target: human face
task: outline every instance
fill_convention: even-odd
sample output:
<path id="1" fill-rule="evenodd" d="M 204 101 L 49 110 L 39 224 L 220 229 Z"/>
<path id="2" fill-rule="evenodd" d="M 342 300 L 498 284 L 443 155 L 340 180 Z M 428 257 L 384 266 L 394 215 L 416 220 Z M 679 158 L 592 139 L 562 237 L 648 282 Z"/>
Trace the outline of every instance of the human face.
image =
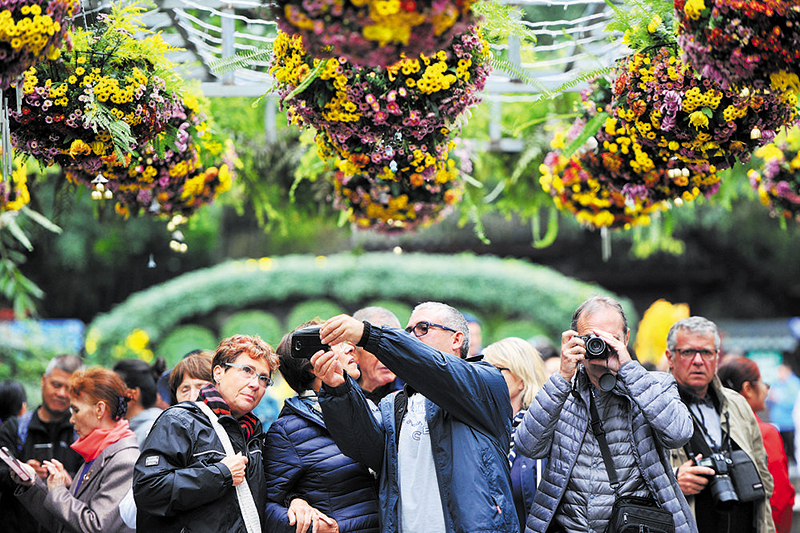
<path id="1" fill-rule="evenodd" d="M 442 352 L 460 357 L 460 348 L 463 343 L 463 333 L 459 332 L 454 332 L 436 327 L 431 327 L 425 335 L 418 337 L 420 341 Z M 417 323 L 425 321 L 434 324 L 443 324 L 442 319 L 434 309 L 422 309 L 414 312 L 409 319 L 407 327 L 414 327 Z"/>
<path id="2" fill-rule="evenodd" d="M 382 363 L 371 353 L 362 348 L 356 348 L 355 354 L 361 373 L 361 387 L 371 392 L 377 388 L 395 380 L 396 375 Z"/>
<path id="3" fill-rule="evenodd" d="M 245 354 L 240 354 L 232 363 L 252 367 L 255 371 L 255 375 L 248 377 L 245 372 L 236 367 L 220 366 L 214 367 L 213 371 L 216 387 L 228 405 L 233 416 L 238 419 L 253 410 L 261 400 L 265 392 L 266 388 L 256 376 L 261 375 L 270 375 L 270 367 L 262 360 L 256 360 Z"/>
<path id="4" fill-rule="evenodd" d="M 678 383 L 701 399 L 706 396 L 707 390 L 717 370 L 718 358 L 718 351 L 714 344 L 714 335 L 710 332 L 705 333 L 695 332 L 680 329 L 676 331 L 675 350 L 667 351 L 668 363 L 673 375 Z M 680 356 L 678 352 L 686 350 L 711 351 L 715 355 L 709 360 L 704 359 L 699 352 L 688 359 Z"/>
<path id="5" fill-rule="evenodd" d="M 178 402 L 189 401 L 194 401 L 196 400 L 201 389 L 210 384 L 210 382 L 186 375 L 179 385 L 175 393 L 176 398 Z"/>
<path id="6" fill-rule="evenodd" d="M 80 438 L 84 438 L 90 435 L 94 430 L 103 426 L 102 417 L 105 410 L 100 404 L 100 402 L 94 402 L 83 393 L 79 397 L 71 399 L 70 409 L 72 413 L 70 419 L 75 431 Z"/>
<path id="7" fill-rule="evenodd" d="M 587 314 L 584 312 L 577 320 L 577 333 L 582 336 L 591 334 L 597 331 L 605 331 L 624 344 L 627 344 L 629 333 L 625 331 L 622 317 L 618 311 L 609 307 L 602 306 Z M 609 366 L 618 367 L 618 365 L 609 365 L 610 360 L 619 358 L 616 353 L 612 353 L 607 359 L 584 359 L 583 364 L 592 381 L 596 383 L 602 375 L 609 371 Z"/>
<path id="8" fill-rule="evenodd" d="M 40 417 L 46 422 L 59 420 L 69 415 L 70 404 L 69 387 L 69 382 L 71 374 L 55 367 L 52 371 L 49 376 L 43 376 L 41 382 L 42 389 L 43 409 L 44 413 L 40 413 Z"/>
<path id="9" fill-rule="evenodd" d="M 521 410 L 522 406 L 522 392 L 524 388 L 524 384 L 523 380 L 508 368 L 499 363 L 488 361 L 500 371 L 507 384 L 509 392 L 513 413 L 515 414 Z"/>
<path id="10" fill-rule="evenodd" d="M 753 411 L 762 411 L 766 410 L 766 403 L 765 403 L 770 387 L 760 379 L 758 381 L 750 382 L 745 382 L 743 385 L 742 395 L 746 398 Z"/>
<path id="11" fill-rule="evenodd" d="M 357 380 L 361 375 L 358 365 L 355 358 L 354 348 L 353 344 L 347 342 L 343 342 L 332 346 L 331 350 L 338 356 L 342 368 L 352 377 Z"/>

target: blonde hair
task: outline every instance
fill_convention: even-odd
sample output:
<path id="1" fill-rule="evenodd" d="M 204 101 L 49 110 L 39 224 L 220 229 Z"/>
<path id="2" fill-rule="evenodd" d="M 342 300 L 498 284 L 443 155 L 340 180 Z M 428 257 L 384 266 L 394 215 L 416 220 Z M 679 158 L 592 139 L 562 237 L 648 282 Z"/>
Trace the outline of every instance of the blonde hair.
<path id="1" fill-rule="evenodd" d="M 483 351 L 484 360 L 497 367 L 504 367 L 517 376 L 523 381 L 523 390 L 521 396 L 522 409 L 528 408 L 537 393 L 546 381 L 546 375 L 543 361 L 537 349 L 523 339 L 516 337 L 509 337 L 488 345 Z"/>

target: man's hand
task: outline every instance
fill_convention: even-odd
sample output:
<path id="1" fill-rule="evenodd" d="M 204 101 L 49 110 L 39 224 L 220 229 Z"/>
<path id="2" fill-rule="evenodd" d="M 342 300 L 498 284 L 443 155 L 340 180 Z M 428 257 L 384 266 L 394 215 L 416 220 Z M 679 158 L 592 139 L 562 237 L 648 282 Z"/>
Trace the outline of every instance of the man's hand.
<path id="1" fill-rule="evenodd" d="M 569 382 L 576 373 L 578 365 L 583 362 L 585 355 L 585 345 L 583 339 L 579 337 L 577 332 L 573 330 L 569 330 L 562 333 L 562 340 L 560 362 L 561 360 L 560 373 L 565 380 Z"/>
<path id="2" fill-rule="evenodd" d="M 346 315 L 342 314 L 334 317 L 325 322 L 321 327 L 320 334 L 322 343 L 331 346 L 347 341 L 355 345 L 360 341 L 364 331 L 364 323 Z"/>
<path id="3" fill-rule="evenodd" d="M 698 454 L 694 460 L 690 459 L 683 464 L 678 468 L 676 476 L 680 487 L 684 495 L 696 495 L 705 488 L 709 481 L 707 476 L 711 476 L 715 475 L 715 471 L 708 467 L 696 466 L 695 462 L 703 458 L 702 454 Z"/>
<path id="4" fill-rule="evenodd" d="M 241 483 L 245 480 L 246 469 L 246 465 L 248 461 L 247 457 L 238 452 L 235 456 L 225 456 L 220 462 L 226 465 L 229 469 L 233 477 L 232 485 L 235 486 Z"/>
<path id="5" fill-rule="evenodd" d="M 610 354 L 607 360 L 607 367 L 608 369 L 617 373 L 622 365 L 632 360 L 625 344 L 609 333 L 601 330 L 594 330 L 593 333 L 605 341 L 610 352 Z"/>
<path id="6" fill-rule="evenodd" d="M 343 372 L 343 368 L 339 356 L 332 351 L 325 352 L 320 350 L 312 357 L 310 361 L 313 367 L 314 375 L 320 378 L 322 382 L 330 387 L 338 387 L 345 383 L 345 378 Z"/>
<path id="7" fill-rule="evenodd" d="M 313 524 L 312 533 L 338 533 L 339 530 L 337 521 L 329 517 L 310 505 L 304 500 L 300 498 L 294 498 L 291 502 L 287 514 L 290 525 L 296 525 L 296 533 L 306 533 L 309 526 Z"/>
<path id="8" fill-rule="evenodd" d="M 40 461 L 33 459 L 29 459 L 26 463 L 33 468 L 37 476 L 44 480 L 47 478 L 48 474 L 47 468 L 41 465 Z"/>

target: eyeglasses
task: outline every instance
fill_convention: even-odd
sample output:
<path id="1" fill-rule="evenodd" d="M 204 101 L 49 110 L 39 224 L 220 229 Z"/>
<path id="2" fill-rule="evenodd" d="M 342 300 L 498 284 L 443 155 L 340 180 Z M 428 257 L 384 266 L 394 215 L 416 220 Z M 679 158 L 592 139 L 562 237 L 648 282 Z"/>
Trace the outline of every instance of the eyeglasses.
<path id="1" fill-rule="evenodd" d="M 255 376 L 258 380 L 259 386 L 266 388 L 273 384 L 273 380 L 269 375 L 265 374 L 257 374 L 257 370 L 250 366 L 233 363 L 225 363 L 226 366 L 236 368 L 242 373 L 251 381 Z"/>
<path id="2" fill-rule="evenodd" d="M 765 390 L 769 391 L 771 387 L 771 385 L 765 382 L 759 380 L 759 381 L 752 382 L 754 381 L 749 381 L 753 386 L 757 384 L 760 384 L 764 386 Z"/>
<path id="3" fill-rule="evenodd" d="M 705 349 L 695 349 L 690 348 L 686 349 L 675 349 L 674 352 L 678 354 L 682 358 L 686 360 L 692 360 L 695 358 L 696 354 L 700 354 L 703 359 L 707 361 L 712 360 L 716 357 L 718 351 L 713 351 Z"/>
<path id="4" fill-rule="evenodd" d="M 440 324 L 432 323 L 425 321 L 420 321 L 416 325 L 405 328 L 406 333 L 412 333 L 418 338 L 422 337 L 428 333 L 431 328 L 437 328 L 455 333 L 456 330 L 446 326 Z"/>

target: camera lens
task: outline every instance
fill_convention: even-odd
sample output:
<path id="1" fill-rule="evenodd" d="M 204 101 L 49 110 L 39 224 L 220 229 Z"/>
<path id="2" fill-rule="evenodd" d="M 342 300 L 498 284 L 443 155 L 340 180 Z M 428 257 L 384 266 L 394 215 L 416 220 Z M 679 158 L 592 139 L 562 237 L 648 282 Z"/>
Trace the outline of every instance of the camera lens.
<path id="1" fill-rule="evenodd" d="M 710 480 L 710 490 L 715 502 L 719 505 L 723 505 L 736 503 L 739 501 L 731 479 L 728 475 L 722 475 L 718 474 Z"/>
<path id="2" fill-rule="evenodd" d="M 606 356 L 607 346 L 604 340 L 597 336 L 589 336 L 589 338 L 585 340 L 586 357 L 592 359 L 604 358 Z"/>

